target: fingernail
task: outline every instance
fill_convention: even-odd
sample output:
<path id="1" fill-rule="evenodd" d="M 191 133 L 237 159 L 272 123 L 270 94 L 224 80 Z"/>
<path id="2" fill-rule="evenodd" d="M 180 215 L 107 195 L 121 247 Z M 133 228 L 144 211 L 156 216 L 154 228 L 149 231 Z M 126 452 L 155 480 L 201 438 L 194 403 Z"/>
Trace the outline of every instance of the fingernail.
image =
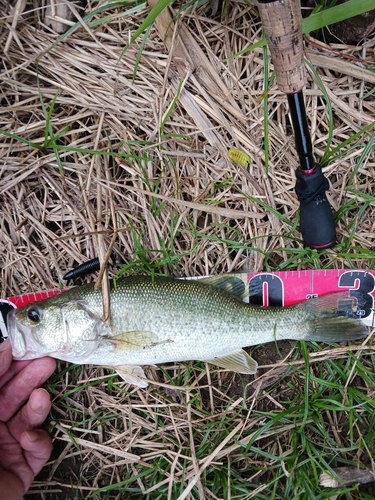
<path id="1" fill-rule="evenodd" d="M 25 433 L 30 442 L 35 442 L 38 438 L 38 437 L 35 433 L 27 431 L 25 431 Z"/>
<path id="2" fill-rule="evenodd" d="M 0 352 L 4 352 L 8 347 L 9 349 L 10 344 L 9 340 L 6 340 L 1 343 L 0 344 Z"/>

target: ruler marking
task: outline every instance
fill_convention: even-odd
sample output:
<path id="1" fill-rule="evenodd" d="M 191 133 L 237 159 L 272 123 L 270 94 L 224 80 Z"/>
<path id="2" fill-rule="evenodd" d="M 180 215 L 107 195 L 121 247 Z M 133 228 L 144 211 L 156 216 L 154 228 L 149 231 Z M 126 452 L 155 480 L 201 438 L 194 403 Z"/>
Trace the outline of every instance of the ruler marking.
<path id="1" fill-rule="evenodd" d="M 8 337 L 8 333 L 6 325 L 2 314 L 0 314 L 0 326 L 1 336 L 5 341 Z"/>
<path id="2" fill-rule="evenodd" d="M 1 331 L 0 337 L 3 341 L 7 339 L 9 335 L 8 334 L 7 326 L 6 321 L 6 311 L 1 309 L 0 314 L 0 333 Z M 15 308 L 15 305 L 8 299 L 1 299 L 0 301 L 0 305 L 5 305 L 3 304 L 13 307 L 11 308 Z M 4 315 L 5 313 L 5 317 L 4 319 Z"/>

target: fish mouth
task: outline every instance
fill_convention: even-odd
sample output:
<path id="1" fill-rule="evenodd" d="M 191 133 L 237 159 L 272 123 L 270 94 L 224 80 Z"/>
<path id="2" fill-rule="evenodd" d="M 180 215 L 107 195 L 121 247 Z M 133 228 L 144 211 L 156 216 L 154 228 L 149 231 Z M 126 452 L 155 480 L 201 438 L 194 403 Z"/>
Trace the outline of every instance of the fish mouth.
<path id="1" fill-rule="evenodd" d="M 30 360 L 39 357 L 37 350 L 38 346 L 33 337 L 32 328 L 23 325 L 17 321 L 15 309 L 8 314 L 7 318 L 8 334 L 12 349 L 13 358 L 17 360 Z"/>

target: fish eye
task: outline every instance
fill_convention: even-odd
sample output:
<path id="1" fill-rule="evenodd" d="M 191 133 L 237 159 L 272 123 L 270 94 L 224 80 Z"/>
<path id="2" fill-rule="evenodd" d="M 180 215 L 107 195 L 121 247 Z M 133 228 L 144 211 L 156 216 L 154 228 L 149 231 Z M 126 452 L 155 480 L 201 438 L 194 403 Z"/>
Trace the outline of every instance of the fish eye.
<path id="1" fill-rule="evenodd" d="M 34 307 L 32 308 L 30 308 L 27 313 L 28 319 L 29 319 L 31 323 L 36 324 L 40 322 L 42 315 L 40 310 Z"/>

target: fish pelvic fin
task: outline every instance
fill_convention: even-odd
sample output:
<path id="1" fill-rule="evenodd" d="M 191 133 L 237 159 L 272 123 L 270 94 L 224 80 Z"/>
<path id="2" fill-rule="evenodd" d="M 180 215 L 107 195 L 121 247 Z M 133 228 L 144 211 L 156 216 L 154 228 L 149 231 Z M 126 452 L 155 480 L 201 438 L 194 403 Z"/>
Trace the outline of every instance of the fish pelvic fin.
<path id="1" fill-rule="evenodd" d="M 136 386 L 142 388 L 148 387 L 148 383 L 145 374 L 143 370 L 140 366 L 132 365 L 120 365 L 112 367 L 124 381 L 128 383 Z"/>
<path id="2" fill-rule="evenodd" d="M 104 336 L 103 340 L 113 346 L 115 350 L 134 351 L 144 350 L 151 349 L 157 345 L 169 343 L 174 341 L 170 339 L 159 340 L 157 335 L 152 332 L 148 331 L 129 331 L 124 333 L 113 336 Z"/>
<path id="3" fill-rule="evenodd" d="M 208 360 L 208 362 L 216 365 L 222 368 L 228 369 L 235 372 L 239 373 L 248 374 L 252 374 L 256 373 L 258 364 L 255 360 L 242 349 L 241 350 L 231 353 L 227 355 Z"/>
<path id="4" fill-rule="evenodd" d="M 310 325 L 310 328 L 303 340 L 317 341 L 326 343 L 356 340 L 366 337 L 368 334 L 368 328 L 361 322 L 360 317 L 357 313 L 362 307 L 364 303 L 364 297 L 359 293 L 354 296 L 349 295 L 349 291 L 345 292 L 334 293 L 308 300 L 296 306 L 301 309 L 301 314 L 307 313 L 307 320 Z"/>

